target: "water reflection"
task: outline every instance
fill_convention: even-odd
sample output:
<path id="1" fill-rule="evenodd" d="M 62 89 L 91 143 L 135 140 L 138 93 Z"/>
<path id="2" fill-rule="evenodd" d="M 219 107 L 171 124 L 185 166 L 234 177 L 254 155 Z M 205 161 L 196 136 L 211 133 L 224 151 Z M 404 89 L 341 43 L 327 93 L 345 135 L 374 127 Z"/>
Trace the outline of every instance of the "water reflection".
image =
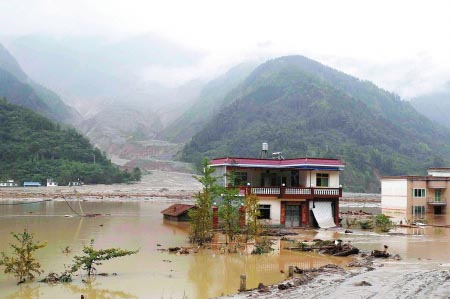
<path id="1" fill-rule="evenodd" d="M 24 299 L 22 298 L 31 299 L 39 299 L 40 297 L 40 285 L 30 284 L 26 283 L 28 284 L 23 284 L 18 286 L 18 290 L 12 294 L 5 297 L 7 299 Z"/>
<path id="2" fill-rule="evenodd" d="M 90 283 L 85 283 L 83 286 L 71 284 L 63 284 L 64 288 L 69 290 L 73 293 L 79 296 L 82 294 L 87 298 L 92 299 L 108 299 L 112 298 L 123 299 L 135 299 L 139 298 L 139 297 L 130 293 L 118 290 L 112 290 L 101 288 L 101 284 L 92 282 Z"/>

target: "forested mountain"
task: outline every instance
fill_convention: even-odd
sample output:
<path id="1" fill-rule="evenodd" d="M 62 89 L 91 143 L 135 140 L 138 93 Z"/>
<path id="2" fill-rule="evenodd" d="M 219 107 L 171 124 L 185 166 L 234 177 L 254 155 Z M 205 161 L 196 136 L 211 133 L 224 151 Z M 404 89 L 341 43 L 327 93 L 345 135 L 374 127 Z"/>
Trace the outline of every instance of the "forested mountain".
<path id="1" fill-rule="evenodd" d="M 180 118 L 172 122 L 159 136 L 172 142 L 186 142 L 196 133 L 200 131 L 206 123 L 212 116 L 218 112 L 220 108 L 226 104 L 225 96 L 232 90 L 238 86 L 256 67 L 256 63 L 247 62 L 236 66 L 229 70 L 228 72 L 209 82 L 204 86 L 197 100 L 187 111 L 183 113 Z"/>
<path id="2" fill-rule="evenodd" d="M 448 165 L 450 154 L 450 131 L 432 122 L 420 114 L 407 102 L 400 100 L 398 96 L 381 89 L 369 82 L 360 80 L 301 56 L 290 56 L 271 60 L 261 65 L 236 89 L 229 96 L 233 95 L 229 105 L 216 114 L 182 151 L 182 160 L 197 162 L 204 156 L 210 157 L 229 156 L 258 156 L 262 142 L 268 142 L 271 151 L 281 151 L 286 158 L 306 156 L 335 157 L 342 159 L 347 165 L 342 175 L 345 191 L 356 191 L 375 192 L 379 191 L 379 175 L 423 174 L 428 166 L 441 166 Z"/>
<path id="3" fill-rule="evenodd" d="M 450 81 L 442 90 L 423 95 L 419 97 L 415 98 L 411 100 L 411 104 L 416 110 L 430 119 L 448 127 L 450 127 Z"/>
<path id="4" fill-rule="evenodd" d="M 59 97 L 59 96 L 50 90 L 34 82 L 28 78 L 12 55 L 0 44 L 0 97 L 4 97 L 14 104 L 26 107 L 54 120 L 67 123 L 72 123 L 77 120 L 78 114 L 74 109 L 66 105 Z"/>
<path id="5" fill-rule="evenodd" d="M 125 37 L 119 40 L 100 36 L 93 37 L 71 36 L 59 37 L 38 34 L 15 37 L 3 40 L 29 77 L 61 94 L 66 102 L 76 108 L 81 115 L 80 120 L 73 124 L 77 129 L 90 139 L 93 144 L 106 152 L 113 161 L 125 165 L 136 165 L 133 159 L 157 161 L 159 163 L 145 163 L 141 165 L 159 165 L 179 151 L 180 145 L 166 142 L 162 148 L 158 136 L 161 130 L 182 114 L 197 97 L 204 83 L 200 80 L 187 80 L 183 74 L 189 74 L 201 62 L 202 54 L 179 45 L 167 39 L 150 34 L 145 34 Z M 41 97 L 40 91 L 33 85 L 34 91 Z M 53 102 L 50 106 L 56 110 L 57 106 Z M 6 99 L 12 98 L 10 93 Z M 177 80 L 179 72 L 181 79 Z M 170 84 L 165 84 L 168 79 Z"/>
<path id="6" fill-rule="evenodd" d="M 91 145 L 87 139 L 72 129 L 61 129 L 60 125 L 56 124 L 44 117 L 28 109 L 8 103 L 6 99 L 0 99 L 0 180 L 13 179 L 21 183 L 25 181 L 39 181 L 44 183 L 47 178 L 53 178 L 61 184 L 66 184 L 71 181 L 81 180 L 88 184 L 124 182 L 140 178 L 140 172 L 137 168 L 132 174 L 120 170 L 109 161 L 105 155 Z"/>

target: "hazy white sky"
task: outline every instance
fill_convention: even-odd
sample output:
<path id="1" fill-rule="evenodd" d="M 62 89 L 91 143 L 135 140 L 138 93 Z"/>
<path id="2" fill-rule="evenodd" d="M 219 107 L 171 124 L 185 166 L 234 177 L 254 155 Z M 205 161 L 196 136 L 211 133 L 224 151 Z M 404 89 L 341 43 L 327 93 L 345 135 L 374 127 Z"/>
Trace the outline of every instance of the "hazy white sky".
<path id="1" fill-rule="evenodd" d="M 147 1 L 80 0 L 76 1 L 54 0 L 0 0 L 0 32 L 5 35 L 18 35 L 34 33 L 45 33 L 57 35 L 107 35 L 115 39 L 131 34 L 150 32 L 155 33 L 192 48 L 201 50 L 209 54 L 209 63 L 219 65 L 224 62 L 234 62 L 251 57 L 271 57 L 288 54 L 302 54 L 359 77 L 370 80 L 385 88 L 396 92 L 405 97 L 409 97 L 425 92 L 450 80 L 450 1 L 347 1 L 343 0 L 335 1 L 269 1 L 231 0 Z"/>

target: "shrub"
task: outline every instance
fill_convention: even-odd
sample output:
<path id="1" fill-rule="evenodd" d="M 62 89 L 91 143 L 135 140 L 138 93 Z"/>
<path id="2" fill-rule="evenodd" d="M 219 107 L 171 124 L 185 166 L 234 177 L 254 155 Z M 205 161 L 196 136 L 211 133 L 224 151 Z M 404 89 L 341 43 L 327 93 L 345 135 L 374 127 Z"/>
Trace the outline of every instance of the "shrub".
<path id="1" fill-rule="evenodd" d="M 71 268 L 71 273 L 75 272 L 81 268 L 86 271 L 88 276 L 94 275 L 96 274 L 96 270 L 95 266 L 102 265 L 102 261 L 108 260 L 119 257 L 135 254 L 139 251 L 137 250 L 133 251 L 125 250 L 118 248 L 112 248 L 96 250 L 93 248 L 94 240 L 92 239 L 89 246 L 84 246 L 82 252 L 85 254 L 81 256 L 74 256 L 74 263 Z"/>
<path id="2" fill-rule="evenodd" d="M 18 243 L 19 244 L 10 244 L 10 246 L 14 252 L 12 256 L 7 256 L 3 251 L 1 254 L 0 265 L 5 267 L 4 273 L 9 274 L 13 274 L 18 280 L 18 284 L 25 282 L 27 279 L 32 281 L 35 277 L 35 274 L 39 275 L 43 273 L 40 263 L 35 259 L 34 254 L 35 251 L 46 246 L 48 244 L 39 242 L 33 240 L 34 236 L 35 235 L 28 233 L 26 228 L 23 233 L 11 233 Z"/>

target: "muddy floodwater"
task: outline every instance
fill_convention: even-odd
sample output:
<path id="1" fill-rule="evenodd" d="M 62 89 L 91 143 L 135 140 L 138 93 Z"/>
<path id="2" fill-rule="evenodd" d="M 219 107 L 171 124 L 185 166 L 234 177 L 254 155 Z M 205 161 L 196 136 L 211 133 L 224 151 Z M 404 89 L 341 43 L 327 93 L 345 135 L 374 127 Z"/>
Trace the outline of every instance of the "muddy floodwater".
<path id="1" fill-rule="evenodd" d="M 17 286 L 14 277 L 0 273 L 0 298 L 79 298 L 82 293 L 87 299 L 116 298 L 205 298 L 236 293 L 239 286 L 239 274 L 246 274 L 248 278 L 247 287 L 256 287 L 258 283 L 271 284 L 282 281 L 286 276 L 288 265 L 296 265 L 302 268 L 316 267 L 330 263 L 345 265 L 350 259 L 325 256 L 312 253 L 300 253 L 283 250 L 278 242 L 273 254 L 256 256 L 245 253 L 235 254 L 222 254 L 219 245 L 214 248 L 187 255 L 178 255 L 158 250 L 172 246 L 193 246 L 187 242 L 187 224 L 167 222 L 163 220 L 160 211 L 168 207 L 171 203 L 155 203 L 148 200 L 129 200 L 127 201 L 112 201 L 82 202 L 81 205 L 85 213 L 96 213 L 109 215 L 90 218 L 64 217 L 73 213 L 64 201 L 53 201 L 21 205 L 8 205 L 15 201 L 3 201 L 0 207 L 0 251 L 9 252 L 8 243 L 12 241 L 10 232 L 21 232 L 24 228 L 35 234 L 35 239 L 48 242 L 48 246 L 38 252 L 37 256 L 47 274 L 51 272 L 60 272 L 70 263 L 73 256 L 80 253 L 82 244 L 94 239 L 96 248 L 117 247 L 140 250 L 138 254 L 109 261 L 97 268 L 98 272 L 117 273 L 117 276 L 99 276 L 90 284 L 83 283 L 81 275 L 74 277 L 74 281 L 69 284 L 50 285 L 36 282 Z M 71 204 L 75 210 L 79 211 L 78 201 L 72 201 Z M 65 254 L 62 250 L 68 246 L 72 253 Z M 315 232 L 309 232 L 307 237 L 312 238 Z"/>

